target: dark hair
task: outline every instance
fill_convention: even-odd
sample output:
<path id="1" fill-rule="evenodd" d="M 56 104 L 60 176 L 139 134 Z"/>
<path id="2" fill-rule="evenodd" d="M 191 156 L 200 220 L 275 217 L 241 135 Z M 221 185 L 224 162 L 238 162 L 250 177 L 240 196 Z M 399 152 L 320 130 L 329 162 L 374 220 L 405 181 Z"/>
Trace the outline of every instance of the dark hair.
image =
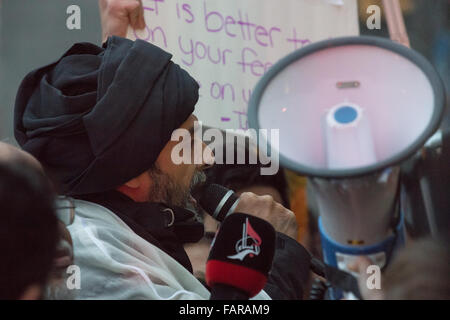
<path id="1" fill-rule="evenodd" d="M 30 285 L 40 285 L 44 286 L 52 266 L 52 261 L 55 253 L 58 237 L 57 220 L 54 209 L 54 199 L 52 190 L 48 181 L 40 171 L 24 161 L 15 160 L 8 162 L 0 162 L 0 252 L 1 256 L 0 269 L 0 299 L 19 299 Z"/>
<path id="2" fill-rule="evenodd" d="M 245 145 L 238 146 L 237 140 L 233 140 L 234 154 L 233 164 L 217 164 L 205 171 L 209 183 L 217 183 L 235 191 L 254 186 L 267 186 L 272 187 L 278 191 L 282 200 L 282 205 L 288 208 L 290 207 L 290 203 L 288 193 L 288 186 L 284 170 L 281 167 L 275 175 L 261 175 L 261 168 L 268 167 L 261 163 L 259 155 L 257 153 L 256 146 L 252 146 L 247 137 L 245 140 Z M 238 152 L 245 152 L 245 164 L 238 164 Z M 250 152 L 256 153 L 256 164 L 250 164 L 248 156 Z M 226 149 L 230 144 L 224 144 L 223 151 L 224 158 L 226 154 Z"/>

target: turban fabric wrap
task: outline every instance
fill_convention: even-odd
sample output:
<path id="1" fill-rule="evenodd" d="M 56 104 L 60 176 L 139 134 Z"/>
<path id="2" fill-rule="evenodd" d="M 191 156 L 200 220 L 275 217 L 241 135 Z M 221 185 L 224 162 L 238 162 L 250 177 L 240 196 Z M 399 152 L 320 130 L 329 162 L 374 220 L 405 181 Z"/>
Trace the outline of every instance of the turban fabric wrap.
<path id="1" fill-rule="evenodd" d="M 158 47 L 141 40 L 132 41 L 118 37 L 110 37 L 102 48 L 88 43 L 76 43 L 56 62 L 29 73 L 21 83 L 16 99 L 14 119 L 15 137 L 22 148 L 35 156 L 44 166 L 51 177 L 59 184 L 60 192 L 69 195 L 79 195 L 106 191 L 115 188 L 152 167 L 162 149 L 170 139 L 172 131 L 179 127 L 191 114 L 198 99 L 198 84 L 188 73 L 171 61 L 171 55 Z"/>

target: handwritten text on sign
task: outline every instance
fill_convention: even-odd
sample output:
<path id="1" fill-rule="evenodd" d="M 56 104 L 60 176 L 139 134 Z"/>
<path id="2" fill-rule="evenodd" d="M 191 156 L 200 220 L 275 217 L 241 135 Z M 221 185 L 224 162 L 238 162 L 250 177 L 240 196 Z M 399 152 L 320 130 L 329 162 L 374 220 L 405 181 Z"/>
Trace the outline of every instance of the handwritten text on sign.
<path id="1" fill-rule="evenodd" d="M 356 35 L 358 31 L 356 1 L 352 0 L 343 1 L 344 5 L 333 5 L 326 1 L 318 0 L 192 0 L 143 0 L 145 18 L 147 26 L 144 30 L 129 30 L 129 38 L 146 40 L 173 54 L 173 60 L 189 72 L 200 83 L 200 97 L 195 113 L 205 125 L 221 128 L 248 129 L 246 112 L 251 93 L 259 78 L 281 57 L 314 41 L 345 35 Z"/>

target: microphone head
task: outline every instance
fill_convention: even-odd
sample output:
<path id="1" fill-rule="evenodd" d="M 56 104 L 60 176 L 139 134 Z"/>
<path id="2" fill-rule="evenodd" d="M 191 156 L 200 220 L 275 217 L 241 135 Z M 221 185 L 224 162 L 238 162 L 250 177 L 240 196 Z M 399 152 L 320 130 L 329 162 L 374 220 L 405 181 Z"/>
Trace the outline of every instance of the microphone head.
<path id="1" fill-rule="evenodd" d="M 217 221 L 223 221 L 227 215 L 232 213 L 239 199 L 234 193 L 233 191 L 222 186 L 217 184 L 210 184 L 203 187 L 203 188 L 194 194 L 194 198 L 198 201 L 199 205 L 210 215 L 214 217 Z"/>
<path id="2" fill-rule="evenodd" d="M 232 214 L 223 221 L 213 243 L 206 266 L 206 282 L 211 288 L 215 285 L 224 285 L 235 288 L 245 293 L 249 297 L 253 297 L 263 289 L 266 283 L 269 272 L 271 268 L 275 249 L 275 231 L 271 224 L 259 218 L 245 214 L 237 213 Z"/>

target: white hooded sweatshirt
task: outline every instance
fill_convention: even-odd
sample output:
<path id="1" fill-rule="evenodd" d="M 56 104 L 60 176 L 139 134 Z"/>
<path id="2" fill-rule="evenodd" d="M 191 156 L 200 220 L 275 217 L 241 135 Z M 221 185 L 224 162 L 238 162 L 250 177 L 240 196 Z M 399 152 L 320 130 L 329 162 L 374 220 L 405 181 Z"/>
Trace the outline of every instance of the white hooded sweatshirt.
<path id="1" fill-rule="evenodd" d="M 68 228 L 72 237 L 75 257 L 74 264 L 80 268 L 80 289 L 77 289 L 77 299 L 115 299 L 119 300 L 140 299 L 155 299 L 159 300 L 184 299 L 209 299 L 210 293 L 190 272 L 174 259 L 157 247 L 140 237 L 117 216 L 111 211 L 104 207 L 94 203 L 82 200 L 73 200 L 75 207 L 75 217 L 73 222 Z M 266 300 L 271 298 L 262 290 L 254 299 Z"/>

